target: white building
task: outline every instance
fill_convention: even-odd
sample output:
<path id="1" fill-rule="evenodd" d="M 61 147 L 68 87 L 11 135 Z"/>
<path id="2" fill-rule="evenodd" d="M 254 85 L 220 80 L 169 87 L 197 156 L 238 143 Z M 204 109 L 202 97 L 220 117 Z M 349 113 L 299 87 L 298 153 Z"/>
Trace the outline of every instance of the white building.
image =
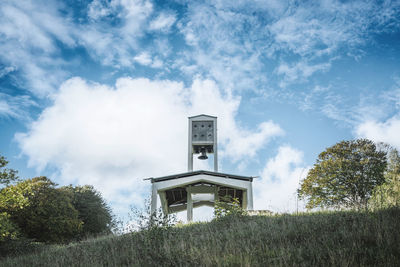
<path id="1" fill-rule="evenodd" d="M 184 173 L 155 178 L 150 178 L 152 185 L 151 213 L 156 212 L 158 195 L 160 197 L 163 213 L 166 214 L 187 210 L 187 221 L 193 221 L 193 208 L 206 205 L 213 207 L 215 203 L 220 197 L 227 196 L 238 199 L 243 209 L 252 210 L 253 208 L 252 177 L 227 174 L 218 172 L 217 135 L 217 117 L 205 115 L 200 115 L 189 117 L 188 168 L 188 172 Z M 203 170 L 193 171 L 193 154 L 200 154 L 199 159 L 208 160 L 207 154 L 214 154 L 214 171 L 207 171 Z"/>

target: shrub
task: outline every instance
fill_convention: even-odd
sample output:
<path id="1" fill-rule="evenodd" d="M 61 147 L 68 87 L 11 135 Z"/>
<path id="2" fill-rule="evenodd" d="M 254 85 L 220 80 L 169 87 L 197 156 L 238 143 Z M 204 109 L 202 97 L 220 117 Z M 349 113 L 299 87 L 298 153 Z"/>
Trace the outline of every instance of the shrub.
<path id="1" fill-rule="evenodd" d="M 214 214 L 216 219 L 218 219 L 227 216 L 242 216 L 247 215 L 247 212 L 241 206 L 238 198 L 233 198 L 229 196 L 223 196 L 217 201 L 216 202 L 214 208 Z"/>

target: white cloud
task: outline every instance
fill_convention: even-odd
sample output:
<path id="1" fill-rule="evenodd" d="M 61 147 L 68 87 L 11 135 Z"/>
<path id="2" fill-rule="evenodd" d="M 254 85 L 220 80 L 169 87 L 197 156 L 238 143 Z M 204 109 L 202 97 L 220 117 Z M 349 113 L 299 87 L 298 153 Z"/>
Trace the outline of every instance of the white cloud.
<path id="1" fill-rule="evenodd" d="M 295 82 L 304 82 L 309 77 L 318 71 L 326 71 L 331 67 L 330 63 L 310 64 L 303 60 L 291 66 L 285 63 L 280 64 L 276 71 L 278 75 L 279 74 L 284 76 L 284 78 L 280 84 L 281 87 L 285 87 L 288 84 Z"/>
<path id="2" fill-rule="evenodd" d="M 28 96 L 13 96 L 5 94 L 0 92 L 0 117 L 11 118 L 15 118 L 23 120 L 29 120 L 30 116 L 28 110 L 29 107 L 36 106 L 36 103 Z"/>
<path id="3" fill-rule="evenodd" d="M 149 65 L 153 62 L 152 61 L 150 54 L 146 52 L 144 52 L 134 57 L 134 60 L 143 65 Z"/>
<path id="4" fill-rule="evenodd" d="M 190 48 L 183 52 L 175 61 L 174 67 L 178 68 L 185 74 L 191 76 L 197 73 L 201 73 L 208 77 L 211 77 L 224 87 L 228 87 L 236 89 L 254 90 L 264 85 L 267 79 L 266 75 L 262 74 L 261 71 L 263 64 L 260 56 L 263 49 L 250 41 L 255 38 L 264 40 L 265 34 L 258 23 L 257 18 L 235 9 L 229 5 L 226 9 L 223 5 L 228 4 L 222 2 L 215 5 L 203 5 L 196 2 L 193 2 L 188 5 L 187 17 L 178 23 L 178 28 L 185 39 L 186 43 Z"/>
<path id="5" fill-rule="evenodd" d="M 51 58 L 58 52 L 56 43 L 57 40 L 68 47 L 72 47 L 76 45 L 72 31 L 69 23 L 58 16 L 58 11 L 59 6 L 55 3 L 50 1 L 45 3 L 38 1 L 33 2 L 29 1 L 5 1 L 0 7 L 0 33 L 3 37 L 0 43 L 0 58 L 5 64 L 10 65 L 19 70 L 23 78 L 19 85 L 28 90 L 41 97 L 46 96 L 51 93 L 65 76 L 65 72 L 58 67 L 66 63 L 63 60 L 57 57 L 57 59 Z M 46 9 L 41 8 L 45 5 Z"/>
<path id="6" fill-rule="evenodd" d="M 61 52 L 65 46 L 72 49 L 82 45 L 94 59 L 102 64 L 118 68 L 122 66 L 127 67 L 131 66 L 133 62 L 132 54 L 139 48 L 137 41 L 143 35 L 147 28 L 146 22 L 153 11 L 153 5 L 147 0 L 115 0 L 108 2 L 94 1 L 88 5 L 88 15 L 92 20 L 85 24 L 76 24 L 70 12 L 61 13 L 67 8 L 61 3 L 56 1 L 36 1 L 22 0 L 20 1 L 3 1 L 0 7 L 0 34 L 4 37 L 0 42 L 0 58 L 5 64 L 13 66 L 19 70 L 23 78 L 19 82 L 21 87 L 25 88 L 39 97 L 46 97 L 52 94 L 55 90 L 69 75 L 65 69 L 75 63 L 62 60 Z M 117 26 L 111 26 L 108 21 L 103 21 L 108 15 L 120 21 Z M 163 64 L 158 58 L 153 61 L 153 67 L 159 67 Z"/>
<path id="7" fill-rule="evenodd" d="M 7 66 L 9 67 L 5 67 L 2 69 L 0 69 L 0 78 L 1 78 L 9 74 L 10 73 L 14 72 L 16 69 L 16 68 L 12 66 Z"/>
<path id="8" fill-rule="evenodd" d="M 113 10 L 103 2 L 100 0 L 93 0 L 88 6 L 88 15 L 91 19 L 96 20 L 109 15 L 112 14 Z"/>
<path id="9" fill-rule="evenodd" d="M 296 191 L 299 187 L 300 182 L 307 174 L 309 167 L 306 167 L 303 160 L 303 152 L 286 145 L 279 148 L 277 155 L 273 158 L 268 160 L 262 173 L 260 178 L 253 181 L 255 209 L 265 209 L 277 212 L 292 212 L 297 209 L 296 196 Z M 299 211 L 303 209 L 304 205 L 302 202 L 298 203 Z"/>
<path id="10" fill-rule="evenodd" d="M 154 68 L 159 68 L 163 66 L 163 62 L 156 58 L 154 60 L 148 52 L 143 52 L 134 57 L 134 60 L 140 64 L 146 66 L 150 66 Z"/>
<path id="11" fill-rule="evenodd" d="M 23 154 L 28 156 L 30 165 L 38 168 L 55 167 L 59 172 L 58 181 L 62 183 L 92 184 L 102 192 L 106 198 L 112 202 L 114 208 L 128 207 L 134 199 L 142 199 L 147 193 L 149 181 L 141 181 L 146 177 L 167 175 L 186 171 L 187 161 L 187 117 L 203 113 L 218 116 L 219 139 L 222 153 L 226 150 L 235 149 L 235 156 L 239 158 L 255 155 L 256 151 L 263 147 L 270 138 L 282 132 L 278 126 L 272 122 L 262 122 L 256 131 L 245 130 L 238 126 L 234 119 L 241 100 L 227 93 L 223 94 L 214 82 L 209 80 L 195 80 L 191 88 L 184 88 L 182 83 L 165 80 L 153 81 L 142 79 L 121 78 L 117 80 L 115 87 L 109 87 L 98 84 L 90 84 L 79 78 L 74 78 L 65 82 L 54 97 L 54 103 L 43 111 L 38 120 L 32 123 L 27 133 L 21 133 L 16 136 Z M 240 142 L 250 142 L 242 148 Z M 200 164 L 201 168 L 207 167 Z"/>
<path id="12" fill-rule="evenodd" d="M 156 30 L 167 32 L 175 22 L 176 20 L 176 16 L 173 14 L 166 13 L 162 13 L 158 16 L 152 21 L 150 23 L 149 29 L 151 30 L 158 31 Z"/>
<path id="13" fill-rule="evenodd" d="M 383 122 L 373 121 L 366 121 L 358 125 L 355 130 L 357 136 L 370 139 L 377 142 L 385 142 L 390 144 L 394 146 L 398 149 L 400 149 L 400 116 L 395 116 Z"/>
<path id="14" fill-rule="evenodd" d="M 276 49 L 281 50 L 288 50 L 303 57 L 307 56 L 312 58 L 327 55 L 331 55 L 339 49 L 344 47 L 351 48 L 366 41 L 365 35 L 369 26 L 374 25 L 374 30 L 379 31 L 379 26 L 384 24 L 392 19 L 396 16 L 394 10 L 396 5 L 380 5 L 373 2 L 354 1 L 343 3 L 328 0 L 320 2 L 312 2 L 305 4 L 289 4 L 290 11 L 287 12 L 268 27 L 276 42 Z"/>

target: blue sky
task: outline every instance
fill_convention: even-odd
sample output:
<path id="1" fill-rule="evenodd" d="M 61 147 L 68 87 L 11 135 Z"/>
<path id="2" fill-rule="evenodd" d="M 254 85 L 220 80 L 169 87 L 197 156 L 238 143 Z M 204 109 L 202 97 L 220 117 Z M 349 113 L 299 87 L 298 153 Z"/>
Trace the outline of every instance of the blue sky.
<path id="1" fill-rule="evenodd" d="M 279 211 L 293 211 L 296 206 L 294 194 L 300 179 L 304 178 L 320 152 L 341 140 L 363 137 L 400 147 L 400 1 L 394 1 L 174 1 L 121 0 L 101 1 L 6 1 L 0 5 L 0 153 L 8 158 L 11 167 L 18 169 L 24 179 L 44 174 L 60 184 L 92 184 L 101 192 L 118 214 L 125 214 L 132 204 L 142 203 L 149 192 L 149 184 L 141 179 L 187 171 L 187 117 L 203 113 L 218 116 L 220 171 L 260 177 L 255 180 L 255 208 Z M 206 162 L 195 161 L 195 168 L 210 168 Z"/>

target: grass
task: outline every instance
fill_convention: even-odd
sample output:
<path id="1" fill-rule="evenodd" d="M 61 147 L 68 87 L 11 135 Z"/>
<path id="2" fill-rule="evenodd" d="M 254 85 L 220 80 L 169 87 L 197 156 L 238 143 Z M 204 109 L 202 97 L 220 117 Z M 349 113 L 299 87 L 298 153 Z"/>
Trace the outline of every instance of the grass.
<path id="1" fill-rule="evenodd" d="M 400 266 L 400 208 L 395 208 L 369 213 L 350 211 L 315 213 L 296 215 L 262 216 L 224 218 L 216 221 L 164 228 L 159 228 L 117 236 L 106 236 L 64 246 L 49 246 L 37 253 L 1 259 L 0 266 Z"/>

